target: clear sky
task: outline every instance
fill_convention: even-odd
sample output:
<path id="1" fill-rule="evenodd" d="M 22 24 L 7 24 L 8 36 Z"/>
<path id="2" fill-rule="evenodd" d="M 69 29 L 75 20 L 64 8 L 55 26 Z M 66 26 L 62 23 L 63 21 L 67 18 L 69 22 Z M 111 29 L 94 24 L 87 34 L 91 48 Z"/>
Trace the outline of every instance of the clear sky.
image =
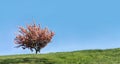
<path id="1" fill-rule="evenodd" d="M 52 30 L 56 33 L 50 44 L 41 50 L 41 53 L 57 52 L 66 51 L 82 50 L 87 49 L 102 49 L 115 48 L 119 48 L 120 46 L 120 0 L 0 0 L 0 55 L 4 55 L 19 54 L 24 54 L 31 53 L 31 51 L 27 49 L 25 50 L 20 49 L 22 48 L 13 48 L 17 45 L 14 44 L 15 33 L 18 32 L 18 26 L 24 26 L 27 24 L 28 24 L 32 23 L 33 17 L 37 24 L 41 24 L 42 28 L 43 27 L 47 26 L 50 30 Z"/>

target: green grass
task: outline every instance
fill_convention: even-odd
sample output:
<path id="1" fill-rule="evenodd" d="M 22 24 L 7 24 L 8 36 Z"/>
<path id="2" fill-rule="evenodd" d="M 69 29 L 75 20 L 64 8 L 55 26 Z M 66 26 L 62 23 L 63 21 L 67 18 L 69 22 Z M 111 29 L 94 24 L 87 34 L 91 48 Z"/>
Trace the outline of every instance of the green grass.
<path id="1" fill-rule="evenodd" d="M 114 49 L 100 50 L 84 50 L 80 51 L 66 52 L 48 53 L 50 54 L 36 54 L 38 55 L 32 54 L 17 55 L 1 56 L 0 57 L 0 64 L 120 64 L 120 48 L 118 48 Z"/>

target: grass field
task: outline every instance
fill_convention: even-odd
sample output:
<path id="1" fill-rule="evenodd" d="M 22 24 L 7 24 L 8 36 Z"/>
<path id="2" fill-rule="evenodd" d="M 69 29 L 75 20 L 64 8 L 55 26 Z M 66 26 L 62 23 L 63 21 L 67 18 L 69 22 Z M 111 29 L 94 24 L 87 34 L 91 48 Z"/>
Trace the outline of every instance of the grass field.
<path id="1" fill-rule="evenodd" d="M 38 55 L 33 54 L 17 55 L 1 56 L 0 57 L 0 64 L 120 64 L 120 48 L 115 48 L 117 49 L 113 49 L 99 50 L 84 50 L 80 51 L 66 52 L 48 53 L 50 54 L 36 54 Z"/>

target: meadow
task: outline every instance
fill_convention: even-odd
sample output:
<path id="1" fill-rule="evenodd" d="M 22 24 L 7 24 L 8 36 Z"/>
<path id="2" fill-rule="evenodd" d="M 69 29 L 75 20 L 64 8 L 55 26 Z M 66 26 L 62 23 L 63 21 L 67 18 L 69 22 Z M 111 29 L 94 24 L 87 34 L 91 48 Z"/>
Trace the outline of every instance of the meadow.
<path id="1" fill-rule="evenodd" d="M 99 49 L 93 50 L 82 50 L 78 51 L 66 52 L 58 52 L 54 53 L 42 54 L 26 54 L 16 55 L 12 55 L 0 56 L 0 64 L 120 64 L 120 48 L 117 48 L 113 49 L 107 49 L 103 50 Z"/>

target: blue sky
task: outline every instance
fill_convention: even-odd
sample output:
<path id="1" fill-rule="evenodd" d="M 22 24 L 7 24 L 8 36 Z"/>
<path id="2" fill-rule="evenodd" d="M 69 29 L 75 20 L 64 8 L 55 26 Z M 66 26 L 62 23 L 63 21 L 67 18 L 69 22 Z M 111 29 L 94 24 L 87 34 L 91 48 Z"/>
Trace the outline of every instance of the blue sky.
<path id="1" fill-rule="evenodd" d="M 35 20 L 37 24 L 41 24 L 42 28 L 43 27 L 47 26 L 50 30 L 52 30 L 56 33 L 50 44 L 41 50 L 41 53 L 57 52 L 66 51 L 82 50 L 87 49 L 102 49 L 115 48 L 119 48 L 120 46 L 120 8 L 119 10 L 120 5 L 120 1 L 118 0 L 1 0 L 0 3 L 0 43 L 0 55 L 22 54 L 26 54 L 31 53 L 31 51 L 27 49 L 25 50 L 20 49 L 22 48 L 13 48 L 17 45 L 14 44 L 15 33 L 18 32 L 18 26 L 24 26 L 31 23 L 32 23 L 33 18 Z"/>

